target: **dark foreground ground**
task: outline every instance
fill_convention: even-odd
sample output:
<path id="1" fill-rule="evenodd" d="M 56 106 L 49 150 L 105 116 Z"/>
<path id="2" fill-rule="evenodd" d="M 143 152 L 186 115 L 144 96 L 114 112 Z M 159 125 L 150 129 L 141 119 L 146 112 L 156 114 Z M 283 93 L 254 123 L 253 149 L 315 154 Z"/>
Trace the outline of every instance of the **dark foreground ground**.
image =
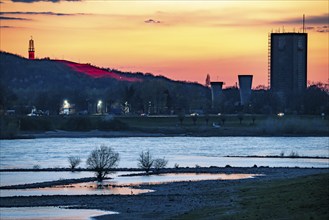
<path id="1" fill-rule="evenodd" d="M 215 180 L 192 182 L 181 182 L 153 185 L 142 185 L 141 188 L 154 189 L 153 193 L 137 195 L 101 195 L 73 196 L 7 197 L 0 197 L 0 207 L 48 206 L 70 206 L 74 208 L 85 208 L 118 211 L 120 215 L 109 215 L 96 218 L 99 219 L 221 219 L 329 219 L 329 169 L 275 168 L 208 168 L 211 172 L 228 173 L 245 173 L 264 174 L 255 178 L 240 180 Z M 207 168 L 203 168 L 202 172 L 206 172 Z"/>

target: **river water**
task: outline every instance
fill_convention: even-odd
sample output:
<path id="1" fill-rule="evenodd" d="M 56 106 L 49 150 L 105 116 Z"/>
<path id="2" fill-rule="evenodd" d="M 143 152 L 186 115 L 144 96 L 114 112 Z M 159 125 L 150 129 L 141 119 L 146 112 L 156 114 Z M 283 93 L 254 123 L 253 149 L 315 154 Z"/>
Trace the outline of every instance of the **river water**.
<path id="1" fill-rule="evenodd" d="M 137 167 L 137 160 L 140 152 L 144 150 L 149 150 L 154 157 L 165 158 L 169 161 L 168 167 L 172 167 L 177 163 L 180 167 L 211 166 L 223 166 L 227 165 L 236 166 L 247 167 L 255 165 L 260 166 L 283 167 L 329 167 L 329 159 L 308 159 L 268 158 L 230 158 L 225 156 L 246 156 L 255 155 L 259 156 L 278 155 L 283 152 L 286 156 L 293 152 L 298 153 L 299 156 L 312 156 L 329 157 L 329 137 L 131 137 L 129 138 L 51 138 L 16 140 L 1 140 L 0 153 L 0 166 L 2 169 L 7 168 L 31 168 L 34 166 L 38 166 L 42 168 L 69 167 L 68 156 L 79 156 L 82 160 L 80 167 L 86 167 L 85 163 L 90 153 L 94 148 L 103 144 L 110 146 L 120 154 L 120 160 L 119 167 L 133 168 Z"/>
<path id="2" fill-rule="evenodd" d="M 141 151 L 149 150 L 154 157 L 165 158 L 169 161 L 168 167 L 173 167 L 178 163 L 180 167 L 211 166 L 222 166 L 229 165 L 234 166 L 249 167 L 255 164 L 259 166 L 282 167 L 324 167 L 329 168 L 329 159 L 314 159 L 262 158 L 234 158 L 225 156 L 248 156 L 252 155 L 261 156 L 273 156 L 283 154 L 288 155 L 293 151 L 300 156 L 329 157 L 329 137 L 142 137 L 133 137 L 129 138 L 53 138 L 18 140 L 0 140 L 0 168 L 31 168 L 35 166 L 43 168 L 69 167 L 68 156 L 78 156 L 83 160 L 79 167 L 86 167 L 85 163 L 90 153 L 94 148 L 104 144 L 110 146 L 120 154 L 120 160 L 119 167 L 126 168 L 137 168 L 137 159 Z M 28 207 L 26 208 L 0 208 L 1 219 L 25 219 L 92 219 L 92 216 L 106 214 L 117 214 L 113 212 L 101 212 L 97 210 L 64 210 L 57 207 Z M 70 178 L 92 177 L 92 172 L 0 172 L 0 186 L 7 185 L 47 181 Z M 119 177 L 121 173 L 117 173 L 109 183 L 114 184 L 132 184 L 150 182 L 180 181 L 219 178 L 229 178 L 225 176 L 219 177 L 210 175 L 206 176 L 191 174 L 180 174 L 162 175 L 153 177 L 149 176 Z M 60 188 L 15 190 L 1 190 L 0 196 L 45 195 L 59 194 L 63 191 L 65 195 L 74 194 L 95 194 L 95 190 L 91 189 L 89 185 L 76 184 L 75 190 L 64 187 Z M 129 188 L 121 188 L 119 194 L 132 193 L 144 193 L 139 191 L 134 192 Z M 112 188 L 107 191 L 102 190 L 100 194 L 117 194 Z M 243 177 L 238 176 L 238 178 L 249 178 L 253 176 Z M 127 192 L 120 192 L 127 189 Z"/>

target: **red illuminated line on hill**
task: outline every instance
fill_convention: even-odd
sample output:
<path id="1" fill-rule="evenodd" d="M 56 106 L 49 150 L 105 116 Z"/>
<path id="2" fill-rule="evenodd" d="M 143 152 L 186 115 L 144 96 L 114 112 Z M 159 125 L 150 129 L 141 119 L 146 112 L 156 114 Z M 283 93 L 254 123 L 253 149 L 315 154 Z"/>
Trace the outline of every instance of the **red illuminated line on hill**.
<path id="1" fill-rule="evenodd" d="M 112 78 L 121 81 L 135 82 L 139 82 L 143 80 L 133 77 L 128 77 L 122 76 L 114 72 L 110 71 L 103 70 L 92 66 L 89 64 L 83 64 L 75 63 L 70 61 L 62 60 L 57 60 L 55 61 L 60 62 L 66 65 L 72 69 L 73 70 L 77 72 L 83 73 L 90 76 L 94 78 Z"/>

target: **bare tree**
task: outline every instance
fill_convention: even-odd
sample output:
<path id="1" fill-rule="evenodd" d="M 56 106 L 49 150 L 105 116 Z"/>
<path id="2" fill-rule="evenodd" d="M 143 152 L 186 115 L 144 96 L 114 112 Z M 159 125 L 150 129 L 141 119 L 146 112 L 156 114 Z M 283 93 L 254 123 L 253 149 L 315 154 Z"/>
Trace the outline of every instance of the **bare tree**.
<path id="1" fill-rule="evenodd" d="M 164 158 L 159 158 L 154 160 L 154 164 L 153 165 L 156 171 L 159 172 L 159 170 L 165 168 L 168 162 L 169 161 Z"/>
<path id="2" fill-rule="evenodd" d="M 222 114 L 220 115 L 220 119 L 222 123 L 222 125 L 224 125 L 226 120 L 226 116 Z"/>
<path id="3" fill-rule="evenodd" d="M 206 121 L 206 125 L 208 125 L 209 121 L 209 114 L 207 112 L 204 117 L 205 121 Z"/>
<path id="4" fill-rule="evenodd" d="M 138 167 L 139 167 L 146 171 L 147 175 L 148 174 L 154 162 L 154 161 L 151 154 L 150 153 L 148 149 L 146 152 L 142 151 L 139 156 L 138 161 Z"/>
<path id="5" fill-rule="evenodd" d="M 251 118 L 252 120 L 252 124 L 255 124 L 256 116 L 254 115 L 253 114 Z"/>
<path id="6" fill-rule="evenodd" d="M 80 157 L 76 156 L 72 156 L 68 157 L 68 160 L 70 164 L 70 168 L 73 170 L 79 165 L 81 161 Z"/>
<path id="7" fill-rule="evenodd" d="M 178 116 L 179 122 L 180 120 L 180 124 L 182 127 L 183 123 L 185 116 L 184 114 L 180 113 Z"/>
<path id="8" fill-rule="evenodd" d="M 117 167 L 119 160 L 119 153 L 115 152 L 112 148 L 105 145 L 101 145 L 100 147 L 93 150 L 89 156 L 86 163 L 88 168 L 94 170 L 98 181 L 101 182 L 106 176 L 109 172 L 109 169 L 116 167 Z"/>
<path id="9" fill-rule="evenodd" d="M 240 112 L 237 116 L 239 120 L 239 121 L 241 125 L 244 118 L 244 115 L 241 113 Z"/>
<path id="10" fill-rule="evenodd" d="M 208 87 L 210 87 L 210 83 L 211 79 L 210 81 L 210 76 L 211 75 L 207 74 L 205 82 L 205 86 Z"/>
<path id="11" fill-rule="evenodd" d="M 193 125 L 196 125 L 197 118 L 198 116 L 196 114 L 192 116 Z"/>

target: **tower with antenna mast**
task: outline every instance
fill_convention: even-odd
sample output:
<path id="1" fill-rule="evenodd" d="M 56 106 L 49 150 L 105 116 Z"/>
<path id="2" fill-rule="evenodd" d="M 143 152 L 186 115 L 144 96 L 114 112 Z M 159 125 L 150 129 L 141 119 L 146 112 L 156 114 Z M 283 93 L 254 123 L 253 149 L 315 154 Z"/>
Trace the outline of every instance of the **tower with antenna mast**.
<path id="1" fill-rule="evenodd" d="M 34 45 L 34 41 L 31 35 L 31 40 L 30 38 L 29 43 L 28 56 L 30 60 L 34 60 L 35 58 L 35 52 Z"/>
<path id="2" fill-rule="evenodd" d="M 268 44 L 268 74 L 269 84 L 271 91 L 278 95 L 278 96 L 281 101 L 282 105 L 287 106 L 295 101 L 300 97 L 301 97 L 307 86 L 307 47 L 308 35 L 305 31 L 305 15 L 303 15 L 302 26 L 302 33 L 293 31 L 293 32 L 282 31 L 269 33 Z"/>

